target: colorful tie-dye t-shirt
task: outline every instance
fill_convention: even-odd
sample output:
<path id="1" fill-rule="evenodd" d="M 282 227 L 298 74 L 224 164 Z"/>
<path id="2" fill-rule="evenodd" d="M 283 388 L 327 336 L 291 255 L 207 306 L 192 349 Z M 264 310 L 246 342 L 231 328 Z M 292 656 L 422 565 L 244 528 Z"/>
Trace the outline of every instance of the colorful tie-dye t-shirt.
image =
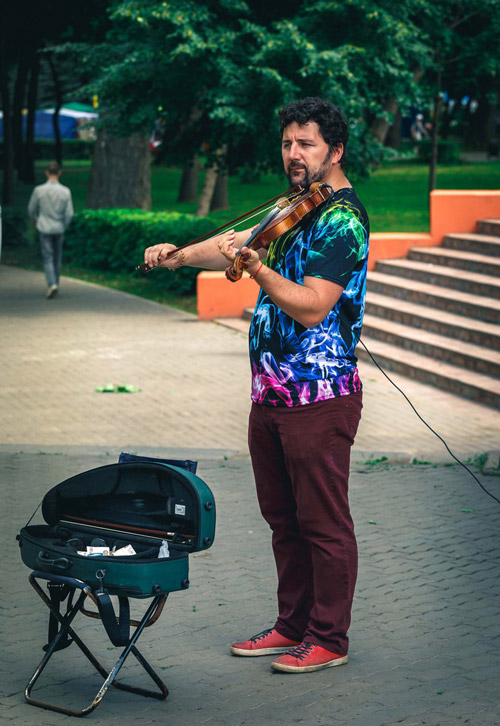
<path id="1" fill-rule="evenodd" d="M 265 264 L 289 280 L 302 284 L 305 276 L 322 278 L 341 285 L 344 289 L 338 301 L 322 322 L 313 328 L 306 328 L 282 311 L 262 289 L 253 316 L 249 334 L 252 375 L 252 400 L 256 403 L 277 406 L 298 406 L 361 391 L 354 351 L 360 336 L 365 299 L 369 230 L 367 213 L 352 188 L 343 188 L 332 195 L 331 199 L 309 214 L 294 228 L 271 243 Z"/>

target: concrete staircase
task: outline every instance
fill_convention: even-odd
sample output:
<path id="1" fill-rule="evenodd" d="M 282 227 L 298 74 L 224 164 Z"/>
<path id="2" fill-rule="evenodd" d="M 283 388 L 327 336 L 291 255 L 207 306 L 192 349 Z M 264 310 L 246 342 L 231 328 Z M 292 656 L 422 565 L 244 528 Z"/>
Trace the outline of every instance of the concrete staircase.
<path id="1" fill-rule="evenodd" d="M 416 247 L 411 249 L 406 259 L 385 260 L 377 262 L 376 269 L 368 274 L 366 309 L 361 339 L 382 367 L 500 410 L 500 218 L 478 221 L 476 233 L 455 233 L 447 235 L 441 247 Z M 371 360 L 361 344 L 356 348 L 360 360 Z"/>

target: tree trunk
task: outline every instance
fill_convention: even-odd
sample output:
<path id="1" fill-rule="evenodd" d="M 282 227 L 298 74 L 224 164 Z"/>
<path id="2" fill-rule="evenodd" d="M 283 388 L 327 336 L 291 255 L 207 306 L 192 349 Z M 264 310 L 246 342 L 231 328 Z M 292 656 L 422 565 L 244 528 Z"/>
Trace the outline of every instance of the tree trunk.
<path id="1" fill-rule="evenodd" d="M 393 114 L 393 123 L 383 118 L 376 118 L 372 123 L 370 129 L 371 134 L 381 143 L 393 146 L 393 142 L 389 143 L 387 140 L 387 136 L 391 127 L 395 125 L 397 114 L 401 119 L 399 107 L 399 103 L 396 96 L 392 96 L 387 98 L 384 104 L 384 111 L 387 113 Z M 413 71 L 413 82 L 417 84 L 422 77 L 424 72 L 422 68 L 418 66 L 416 66 Z M 400 128 L 399 130 L 399 141 L 400 143 Z M 398 144 L 395 148 L 399 148 L 399 143 Z M 393 135 L 391 139 L 395 139 Z"/>
<path id="2" fill-rule="evenodd" d="M 206 216 L 212 208 L 212 201 L 219 174 L 219 172 L 225 168 L 225 162 L 227 151 L 227 144 L 216 150 L 210 165 L 206 167 L 205 177 L 196 212 L 196 216 Z"/>
<path id="3" fill-rule="evenodd" d="M 217 180 L 218 173 L 216 163 L 206 168 L 204 181 L 201 193 L 199 198 L 196 212 L 196 216 L 203 217 L 209 213 L 214 190 Z"/>
<path id="4" fill-rule="evenodd" d="M 215 211 L 229 208 L 228 187 L 228 171 L 226 166 L 219 169 L 211 203 L 210 211 Z"/>
<path id="5" fill-rule="evenodd" d="M 101 129 L 98 133 L 94 151 L 87 201 L 88 207 L 96 209 L 101 208 L 132 208 L 151 209 L 151 182 L 149 136 L 138 133 L 128 137 L 116 137 Z"/>
<path id="6" fill-rule="evenodd" d="M 379 117 L 374 120 L 371 125 L 370 130 L 371 135 L 382 144 L 384 144 L 391 124 L 391 122 L 382 117 Z M 384 111 L 393 115 L 394 118 L 399 106 L 396 96 L 395 98 L 394 96 L 387 99 L 384 104 Z"/>
<path id="7" fill-rule="evenodd" d="M 7 69 L 7 21 L 0 23 L 0 95 L 2 102 L 4 134 L 4 162 L 2 192 L 2 205 L 12 205 L 13 195 L 14 171 L 14 158 L 12 138 L 12 124 L 10 90 Z"/>
<path id="8" fill-rule="evenodd" d="M 49 54 L 47 58 L 51 71 L 54 84 L 55 98 L 55 108 L 52 121 L 53 123 L 54 136 L 55 140 L 55 159 L 61 166 L 62 162 L 62 146 L 61 135 L 59 125 L 59 113 L 63 103 L 62 89 L 58 73 L 53 60 Z"/>
<path id="9" fill-rule="evenodd" d="M 12 120 L 9 87 L 6 69 L 6 64 L 3 57 L 0 60 L 0 86 L 2 102 L 3 114 L 4 152 L 4 162 L 2 192 L 2 205 L 8 205 L 12 204 L 13 198 L 14 169 L 14 155 L 12 133 Z"/>
<path id="10" fill-rule="evenodd" d="M 26 137 L 22 178 L 24 182 L 31 184 L 35 183 L 35 162 L 34 138 L 36 111 L 37 102 L 38 82 L 40 66 L 37 52 L 35 49 L 31 64 L 31 69 L 28 93 L 28 112 L 26 130 Z"/>
<path id="11" fill-rule="evenodd" d="M 388 130 L 385 140 L 385 145 L 391 148 L 399 149 L 401 144 L 401 133 L 402 115 L 400 107 L 398 107 L 394 114 L 394 118 L 393 123 Z"/>
<path id="12" fill-rule="evenodd" d="M 192 202 L 196 201 L 198 194 L 198 186 L 200 165 L 199 160 L 199 156 L 196 154 L 193 158 L 184 168 L 181 180 L 177 202 Z"/>
<path id="13" fill-rule="evenodd" d="M 437 89 L 434 101 L 432 135 L 431 156 L 429 172 L 429 192 L 433 191 L 436 186 L 437 167 L 438 157 L 439 122 L 442 102 L 441 89 L 441 73 L 439 70 L 437 78 Z"/>
<path id="14" fill-rule="evenodd" d="M 12 128 L 12 135 L 14 154 L 14 161 L 18 174 L 22 175 L 23 169 L 23 114 L 22 114 L 25 98 L 27 76 L 28 74 L 28 65 L 25 59 L 26 55 L 22 53 L 18 65 L 13 101 Z"/>

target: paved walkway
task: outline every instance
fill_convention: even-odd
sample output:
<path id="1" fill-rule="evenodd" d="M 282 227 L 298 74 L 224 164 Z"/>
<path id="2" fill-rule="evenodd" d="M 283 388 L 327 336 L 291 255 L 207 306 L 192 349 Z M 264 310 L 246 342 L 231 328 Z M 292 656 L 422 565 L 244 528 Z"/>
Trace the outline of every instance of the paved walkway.
<path id="1" fill-rule="evenodd" d="M 178 446 L 246 450 L 246 432 L 250 385 L 247 340 L 243 334 L 140 298 L 75 280 L 64 279 L 59 298 L 45 300 L 43 275 L 0 265 L 0 296 L 2 376 L 0 382 L 0 401 L 3 413 L 0 423 L 0 441 L 11 444 L 113 446 Z M 360 364 L 360 373 L 365 386 L 363 418 L 355 445 L 355 457 L 376 453 L 450 461 L 442 443 L 423 425 L 402 396 L 372 364 Z M 412 401 L 423 418 L 446 440 L 452 451 L 465 458 L 499 447 L 500 413 L 395 374 L 389 374 Z M 94 389 L 107 383 L 134 385 L 142 390 L 137 394 L 98 394 Z"/>
<path id="2" fill-rule="evenodd" d="M 4 723 L 54 726 L 68 720 L 65 716 L 29 707 L 23 700 L 23 688 L 41 657 L 47 623 L 46 612 L 27 582 L 28 570 L 21 563 L 14 537 L 52 485 L 81 471 L 115 461 L 120 450 L 199 459 L 199 474 L 214 491 L 217 504 L 217 539 L 211 550 L 190 556 L 190 590 L 172 594 L 160 621 L 141 636 L 141 649 L 170 687 L 170 698 L 162 703 L 113 690 L 89 720 L 97 724 L 206 724 L 210 726 L 277 725 L 329 726 L 450 725 L 492 726 L 499 723 L 499 544 L 500 507 L 456 464 L 377 369 L 365 364 L 360 371 L 365 384 L 364 420 L 357 439 L 351 482 L 351 497 L 360 550 L 360 568 L 351 632 L 350 665 L 303 676 L 270 673 L 269 658 L 239 659 L 227 654 L 227 643 L 267 627 L 275 617 L 275 574 L 269 544 L 269 532 L 258 512 L 245 440 L 249 385 L 245 335 L 135 297 L 64 278 L 60 297 L 46 302 L 42 274 L 0 267 L 1 366 L 0 397 L 0 446 L 2 565 L 0 614 L 3 642 L 0 706 Z M 497 449 L 500 414 L 395 375 L 420 412 L 462 459 Z M 98 689 L 100 680 L 74 646 L 56 655 L 39 696 L 80 708 Z M 106 663 L 112 660 L 98 622 L 84 618 L 80 631 Z M 100 394 L 93 389 L 108 382 L 140 386 L 138 394 Z M 500 477 L 482 475 L 474 468 L 483 484 L 500 498 Z M 141 673 L 132 663 L 123 676 L 130 682 Z M 140 612 L 144 602 L 132 602 Z"/>

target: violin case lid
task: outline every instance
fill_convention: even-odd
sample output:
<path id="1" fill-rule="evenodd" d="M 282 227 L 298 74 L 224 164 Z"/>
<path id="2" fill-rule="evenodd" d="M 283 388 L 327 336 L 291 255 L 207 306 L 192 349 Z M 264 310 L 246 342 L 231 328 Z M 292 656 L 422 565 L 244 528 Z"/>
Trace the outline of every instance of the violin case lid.
<path id="1" fill-rule="evenodd" d="M 66 526 L 72 530 L 85 530 L 114 532 L 129 535 L 132 542 L 141 540 L 156 541 L 167 540 L 179 551 L 193 552 L 211 547 L 215 532 L 215 503 L 211 490 L 197 475 L 187 469 L 153 460 L 143 459 L 108 465 L 78 474 L 58 484 L 48 491 L 42 500 L 42 513 L 46 524 Z"/>

